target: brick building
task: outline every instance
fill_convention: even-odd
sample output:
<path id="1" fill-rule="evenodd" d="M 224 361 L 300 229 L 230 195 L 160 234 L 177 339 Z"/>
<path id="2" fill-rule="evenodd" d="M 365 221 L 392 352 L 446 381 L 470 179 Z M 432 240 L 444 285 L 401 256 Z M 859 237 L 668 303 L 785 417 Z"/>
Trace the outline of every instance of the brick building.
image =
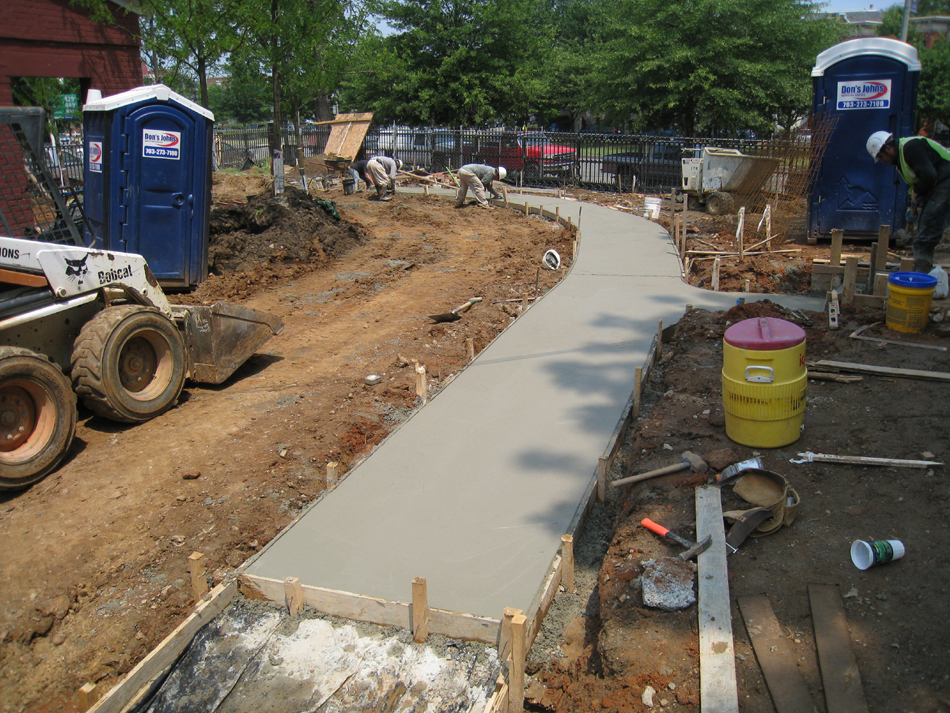
<path id="1" fill-rule="evenodd" d="M 138 14 L 127 10 L 132 4 L 127 0 L 113 0 L 107 3 L 113 15 L 112 27 L 92 21 L 89 11 L 70 4 L 70 0 L 0 0 L 0 106 L 12 105 L 11 77 L 40 77 L 79 78 L 82 92 L 79 103 L 84 102 L 88 88 L 98 88 L 106 96 L 142 85 L 142 69 L 138 37 Z"/>

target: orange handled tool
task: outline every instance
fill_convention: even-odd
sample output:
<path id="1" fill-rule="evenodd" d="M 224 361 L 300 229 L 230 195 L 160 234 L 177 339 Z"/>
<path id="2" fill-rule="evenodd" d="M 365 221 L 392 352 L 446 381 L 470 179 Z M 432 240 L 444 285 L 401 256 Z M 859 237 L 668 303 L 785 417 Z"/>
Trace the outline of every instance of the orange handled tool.
<path id="1" fill-rule="evenodd" d="M 654 532 L 686 548 L 687 549 L 678 556 L 685 561 L 705 551 L 711 544 L 711 535 L 706 537 L 700 543 L 692 542 L 683 538 L 648 518 L 644 518 L 641 522 L 641 525 Z"/>

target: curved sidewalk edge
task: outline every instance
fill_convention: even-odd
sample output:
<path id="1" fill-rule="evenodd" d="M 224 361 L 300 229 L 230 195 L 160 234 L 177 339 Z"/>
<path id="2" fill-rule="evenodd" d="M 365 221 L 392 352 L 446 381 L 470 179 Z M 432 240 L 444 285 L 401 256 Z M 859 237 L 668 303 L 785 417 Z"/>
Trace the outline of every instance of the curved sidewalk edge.
<path id="1" fill-rule="evenodd" d="M 656 223 L 611 209 L 545 195 L 508 196 L 554 212 L 580 226 L 579 250 L 570 274 L 510 326 L 430 402 L 416 412 L 331 491 L 273 540 L 244 570 L 250 575 L 277 581 L 296 576 L 305 585 L 397 602 L 412 602 L 412 579 L 426 578 L 428 607 L 499 620 L 505 607 L 537 612 L 564 534 L 571 534 L 589 501 L 596 480 L 598 461 L 610 449 L 633 388 L 636 368 L 646 363 L 661 319 L 666 327 L 681 318 L 687 304 L 716 311 L 734 305 L 737 295 L 700 290 L 684 283 L 670 235 Z M 742 295 L 749 300 L 767 298 L 791 308 L 821 309 L 819 299 L 771 295 Z"/>

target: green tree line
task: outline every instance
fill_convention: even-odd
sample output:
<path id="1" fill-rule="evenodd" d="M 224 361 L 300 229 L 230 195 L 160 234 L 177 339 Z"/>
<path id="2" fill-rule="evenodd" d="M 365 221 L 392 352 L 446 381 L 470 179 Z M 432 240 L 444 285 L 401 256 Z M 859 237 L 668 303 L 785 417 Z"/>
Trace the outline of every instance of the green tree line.
<path id="1" fill-rule="evenodd" d="M 843 25 L 833 18 L 820 18 L 821 5 L 810 0 L 138 0 L 144 57 L 157 79 L 211 107 L 218 119 L 244 122 L 306 118 L 328 119 L 334 102 L 342 112 L 374 112 L 376 122 L 416 125 L 558 125 L 578 129 L 582 119 L 618 129 L 716 135 L 789 127 L 809 113 L 812 90 L 810 72 L 817 54 L 842 39 Z M 930 115 L 948 117 L 947 42 L 921 49 L 920 107 Z M 945 10 L 950 0 L 920 0 L 920 13 Z M 106 0 L 72 0 L 104 14 Z M 214 76 L 226 76 L 225 82 L 208 82 Z M 893 22 L 893 8 L 882 32 Z"/>

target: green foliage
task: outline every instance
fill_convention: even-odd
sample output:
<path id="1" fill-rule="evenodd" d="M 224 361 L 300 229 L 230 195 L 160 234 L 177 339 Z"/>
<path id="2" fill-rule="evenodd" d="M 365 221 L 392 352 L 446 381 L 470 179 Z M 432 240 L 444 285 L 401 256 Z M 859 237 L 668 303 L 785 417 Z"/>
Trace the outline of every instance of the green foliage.
<path id="1" fill-rule="evenodd" d="M 686 134 L 703 133 L 713 135 L 748 129 L 769 133 L 777 120 L 785 123 L 807 114 L 811 93 L 810 70 L 817 54 L 837 39 L 836 22 L 813 19 L 814 5 L 803 0 L 601 0 L 604 23 L 602 49 L 598 54 L 597 100 L 600 108 L 618 118 L 631 117 L 638 128 L 653 130 L 675 128 Z"/>
<path id="2" fill-rule="evenodd" d="M 215 115 L 216 122 L 258 123 L 269 120 L 271 113 L 271 94 L 267 78 L 262 72 L 259 62 L 250 58 L 243 52 L 236 52 L 230 56 L 226 66 L 227 78 L 222 84 L 213 84 L 209 86 L 209 107 Z"/>
<path id="3" fill-rule="evenodd" d="M 538 96 L 546 87 L 543 58 L 551 43 L 551 33 L 536 0 L 449 0 L 439 3 L 422 0 L 382 0 L 376 10 L 396 32 L 388 37 L 370 36 L 363 42 L 343 91 L 344 103 L 349 108 L 374 111 L 378 120 L 414 124 L 479 124 L 506 118 L 526 117 L 536 110 Z"/>
<path id="4" fill-rule="evenodd" d="M 918 88 L 917 119 L 918 124 L 922 124 L 931 119 L 937 119 L 946 124 L 950 124 L 950 84 L 947 79 L 950 75 L 950 42 L 942 39 L 935 42 L 931 48 L 920 49 L 920 58 L 922 66 Z"/>

